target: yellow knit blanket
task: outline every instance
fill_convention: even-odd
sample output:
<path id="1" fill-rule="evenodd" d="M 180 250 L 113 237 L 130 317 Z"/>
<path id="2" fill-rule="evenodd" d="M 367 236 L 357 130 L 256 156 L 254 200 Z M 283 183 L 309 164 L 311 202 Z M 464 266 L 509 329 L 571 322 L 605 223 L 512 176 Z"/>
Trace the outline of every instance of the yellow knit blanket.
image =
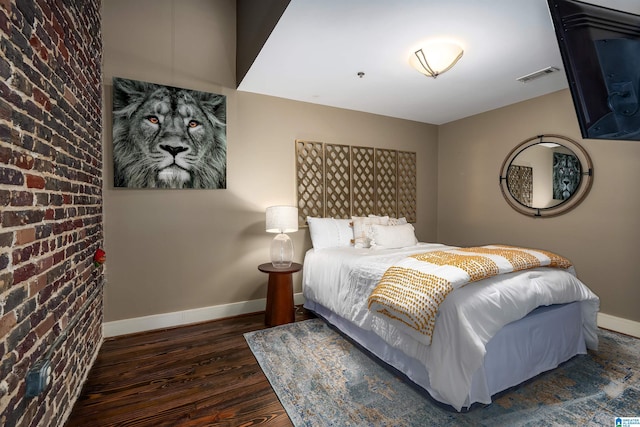
<path id="1" fill-rule="evenodd" d="M 572 265 L 569 260 L 551 252 L 541 250 L 499 245 L 489 245 L 480 247 L 458 248 L 449 250 L 428 252 L 410 256 L 389 267 L 368 298 L 368 306 L 370 310 L 386 316 L 411 328 L 411 334 L 425 344 L 430 344 L 439 306 L 450 292 L 469 283 L 501 274 L 540 267 L 568 268 Z"/>

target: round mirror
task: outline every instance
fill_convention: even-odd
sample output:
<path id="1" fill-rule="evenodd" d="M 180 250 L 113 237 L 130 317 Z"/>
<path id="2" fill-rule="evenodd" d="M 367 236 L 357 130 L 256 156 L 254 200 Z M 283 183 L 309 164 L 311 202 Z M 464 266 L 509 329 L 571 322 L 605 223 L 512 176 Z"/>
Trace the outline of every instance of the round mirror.
<path id="1" fill-rule="evenodd" d="M 500 178 L 501 190 L 508 203 L 516 210 L 521 213 L 538 217 L 559 215 L 575 207 L 587 194 L 591 186 L 593 175 L 593 166 L 587 152 L 576 142 L 560 135 L 539 135 L 520 143 L 507 157 L 502 166 Z"/>

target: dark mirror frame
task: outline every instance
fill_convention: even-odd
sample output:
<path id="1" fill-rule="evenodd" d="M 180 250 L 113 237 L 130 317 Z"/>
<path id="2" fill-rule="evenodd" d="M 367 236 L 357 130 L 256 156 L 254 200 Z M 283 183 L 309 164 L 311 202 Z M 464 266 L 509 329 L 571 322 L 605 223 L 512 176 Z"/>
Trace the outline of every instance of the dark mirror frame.
<path id="1" fill-rule="evenodd" d="M 593 166 L 590 157 L 583 147 L 576 142 L 569 138 L 559 135 L 547 134 L 549 135 L 540 135 L 527 139 L 514 148 L 504 160 L 499 178 L 501 191 L 508 204 L 517 211 L 527 216 L 540 217 L 551 217 L 566 213 L 577 206 L 587 195 L 591 187 L 593 179 Z M 510 191 L 508 185 L 508 170 L 515 158 L 525 150 L 540 143 L 555 143 L 563 146 L 573 152 L 580 162 L 581 168 L 581 177 L 579 185 L 573 194 L 568 198 L 555 206 L 543 208 L 533 207 L 528 206 L 519 201 Z"/>

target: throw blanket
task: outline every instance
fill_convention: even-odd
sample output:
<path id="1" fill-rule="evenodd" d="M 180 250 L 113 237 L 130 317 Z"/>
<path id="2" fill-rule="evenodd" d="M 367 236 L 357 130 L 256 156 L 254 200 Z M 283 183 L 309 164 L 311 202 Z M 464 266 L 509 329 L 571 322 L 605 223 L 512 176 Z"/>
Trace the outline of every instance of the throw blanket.
<path id="1" fill-rule="evenodd" d="M 501 274 L 540 267 L 568 268 L 572 265 L 566 258 L 547 251 L 498 245 L 489 245 L 480 247 L 461 248 L 441 251 L 428 252 L 407 257 L 388 268 L 368 299 L 369 310 L 388 317 L 409 327 L 409 333 L 425 345 L 430 345 L 439 306 L 449 293 L 469 283 Z"/>

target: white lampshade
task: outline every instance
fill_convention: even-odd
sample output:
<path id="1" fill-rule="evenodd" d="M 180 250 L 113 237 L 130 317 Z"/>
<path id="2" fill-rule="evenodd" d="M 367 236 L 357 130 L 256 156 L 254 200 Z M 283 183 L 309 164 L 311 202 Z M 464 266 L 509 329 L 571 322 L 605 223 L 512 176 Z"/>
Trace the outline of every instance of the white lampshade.
<path id="1" fill-rule="evenodd" d="M 424 45 L 410 56 L 410 62 L 413 67 L 421 73 L 434 78 L 452 68 L 463 55 L 463 49 L 458 44 L 447 41 L 435 41 Z"/>
<path id="2" fill-rule="evenodd" d="M 291 206 L 274 206 L 266 208 L 266 231 L 272 233 L 285 233 L 298 231 L 298 211 L 297 207 Z"/>

